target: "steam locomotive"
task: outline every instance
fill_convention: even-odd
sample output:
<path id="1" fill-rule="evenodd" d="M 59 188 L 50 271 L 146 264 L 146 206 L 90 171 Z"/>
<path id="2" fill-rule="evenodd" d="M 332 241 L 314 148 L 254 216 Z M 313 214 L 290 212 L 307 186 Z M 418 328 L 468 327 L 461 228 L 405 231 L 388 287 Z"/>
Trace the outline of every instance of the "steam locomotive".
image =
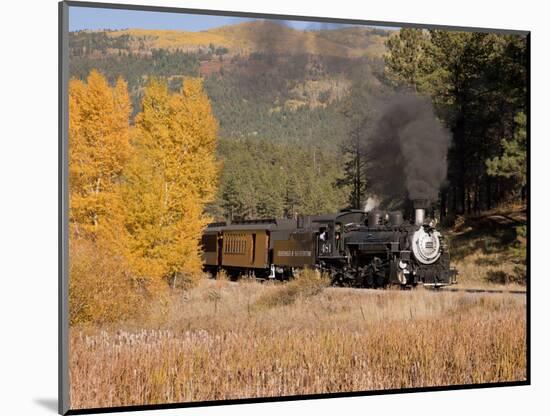
<path id="1" fill-rule="evenodd" d="M 456 272 L 450 268 L 450 256 L 444 238 L 436 228 L 434 219 L 426 218 L 427 201 L 415 200 L 414 205 L 414 220 L 405 221 L 401 212 L 346 210 L 335 214 L 312 216 L 300 216 L 295 219 L 272 219 L 235 221 L 230 224 L 223 222 L 209 224 L 202 235 L 203 260 L 205 269 L 214 275 L 222 269 L 235 278 L 243 274 L 253 275 L 259 278 L 284 280 L 291 278 L 299 268 L 315 268 L 330 275 L 334 285 L 373 288 L 395 285 L 410 287 L 420 284 L 437 287 L 456 283 Z"/>

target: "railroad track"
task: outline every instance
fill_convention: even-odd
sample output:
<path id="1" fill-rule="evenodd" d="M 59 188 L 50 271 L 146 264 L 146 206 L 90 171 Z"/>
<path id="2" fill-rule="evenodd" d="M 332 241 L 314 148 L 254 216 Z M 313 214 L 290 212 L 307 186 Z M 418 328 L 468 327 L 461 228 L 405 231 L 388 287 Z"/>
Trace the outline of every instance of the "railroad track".
<path id="1" fill-rule="evenodd" d="M 495 289 L 490 289 L 468 288 L 452 288 L 448 287 L 430 288 L 426 287 L 426 289 L 436 292 L 444 291 L 447 292 L 454 292 L 477 293 L 501 294 L 515 294 L 520 295 L 522 294 L 524 295 L 528 292 L 524 290 L 517 290 Z"/>
<path id="2" fill-rule="evenodd" d="M 420 287 L 404 289 L 407 291 L 421 291 L 425 290 L 436 293 L 441 292 L 469 293 L 476 294 L 503 294 L 526 295 L 527 291 L 524 290 L 500 289 L 465 288 L 441 287 L 438 288 L 423 286 L 418 286 Z M 347 290 L 352 291 L 362 291 L 366 293 L 390 293 L 394 290 L 357 288 L 353 287 L 342 287 L 332 286 L 326 289 L 331 289 L 339 291 Z"/>
<path id="3" fill-rule="evenodd" d="M 421 285 L 416 289 L 411 290 L 428 290 L 434 292 L 451 292 L 474 293 L 501 294 L 526 295 L 528 291 L 524 290 L 494 289 L 472 288 L 455 288 L 446 286 L 438 287 L 422 286 Z M 368 289 L 352 287 L 348 287 L 330 286 L 330 288 L 336 289 L 340 291 L 343 290 L 349 290 L 374 291 L 377 293 L 383 293 L 389 291 L 382 289 Z M 257 281 L 264 282 L 270 279 L 256 279 Z M 232 281 L 228 283 L 237 285 L 239 283 Z"/>

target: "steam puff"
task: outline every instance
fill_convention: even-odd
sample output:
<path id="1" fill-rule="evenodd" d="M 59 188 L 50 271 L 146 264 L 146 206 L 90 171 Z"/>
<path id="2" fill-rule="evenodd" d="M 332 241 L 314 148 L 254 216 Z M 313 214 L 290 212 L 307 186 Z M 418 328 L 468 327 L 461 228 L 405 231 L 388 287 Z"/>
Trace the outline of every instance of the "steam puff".
<path id="1" fill-rule="evenodd" d="M 369 212 L 374 209 L 378 208 L 379 204 L 380 206 L 380 200 L 375 196 L 371 196 L 373 197 L 368 197 L 364 207 L 364 211 L 367 212 Z"/>
<path id="2" fill-rule="evenodd" d="M 410 199 L 426 199 L 432 202 L 437 199 L 439 190 L 447 175 L 447 151 L 451 141 L 450 132 L 436 119 L 430 99 L 410 94 L 400 94 L 391 98 L 382 108 L 373 133 L 367 144 L 367 153 L 370 164 L 367 169 L 375 193 L 388 198 L 402 198 L 406 191 Z"/>

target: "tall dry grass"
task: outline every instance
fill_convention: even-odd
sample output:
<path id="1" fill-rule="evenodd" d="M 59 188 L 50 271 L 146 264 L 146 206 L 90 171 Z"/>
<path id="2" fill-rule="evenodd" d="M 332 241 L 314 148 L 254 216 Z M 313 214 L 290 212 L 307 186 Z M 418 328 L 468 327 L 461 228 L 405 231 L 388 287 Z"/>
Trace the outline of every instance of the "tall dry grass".
<path id="1" fill-rule="evenodd" d="M 280 306 L 290 305 L 294 303 L 299 299 L 305 299 L 316 295 L 320 293 L 331 284 L 330 276 L 308 268 L 299 272 L 300 273 L 287 283 L 279 283 L 275 289 L 266 292 L 259 297 L 254 303 L 255 308 L 270 308 Z"/>
<path id="2" fill-rule="evenodd" d="M 381 291 L 327 288 L 305 296 L 294 296 L 292 302 L 276 304 L 265 301 L 281 291 L 281 285 L 208 280 L 189 291 L 175 295 L 168 313 L 159 313 L 146 324 L 128 322 L 123 328 L 81 329 L 73 326 L 70 336 L 70 395 L 72 408 L 131 405 L 352 391 L 521 380 L 526 378 L 525 298 L 508 294 L 491 295 L 459 293 L 434 293 L 422 290 L 408 291 Z"/>

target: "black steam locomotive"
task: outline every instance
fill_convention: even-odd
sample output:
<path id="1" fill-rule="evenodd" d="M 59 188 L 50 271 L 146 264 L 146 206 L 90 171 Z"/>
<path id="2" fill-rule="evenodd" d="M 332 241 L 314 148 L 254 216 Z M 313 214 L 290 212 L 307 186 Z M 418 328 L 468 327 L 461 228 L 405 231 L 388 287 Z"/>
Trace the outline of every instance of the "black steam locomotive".
<path id="1" fill-rule="evenodd" d="M 231 223 L 214 223 L 209 225 L 202 235 L 203 257 L 205 269 L 214 275 L 222 268 L 232 277 L 247 274 L 266 279 L 289 279 L 298 268 L 316 268 L 329 274 L 334 285 L 374 288 L 395 285 L 410 287 L 419 284 L 435 286 L 449 285 L 456 282 L 456 272 L 450 268 L 449 252 L 443 237 L 436 229 L 434 220 L 425 219 L 426 201 L 414 201 L 415 217 L 413 221 L 404 221 L 402 212 L 394 212 L 346 210 L 336 214 L 313 216 L 302 216 L 295 219 L 272 219 L 235 221 Z"/>

